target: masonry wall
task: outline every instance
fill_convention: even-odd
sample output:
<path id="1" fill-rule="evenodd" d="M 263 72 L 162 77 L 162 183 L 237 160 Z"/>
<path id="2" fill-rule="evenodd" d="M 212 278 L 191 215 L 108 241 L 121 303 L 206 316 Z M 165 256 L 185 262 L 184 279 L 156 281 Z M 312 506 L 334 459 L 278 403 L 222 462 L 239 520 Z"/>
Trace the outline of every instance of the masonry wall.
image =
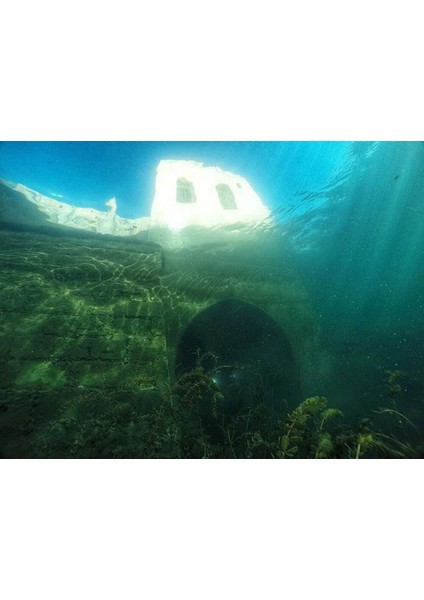
<path id="1" fill-rule="evenodd" d="M 316 332 L 308 298 L 278 240 L 247 237 L 234 243 L 231 239 L 165 250 L 155 243 L 104 236 L 76 236 L 62 231 L 46 233 L 2 229 L 0 235 L 0 450 L 5 457 L 126 457 L 155 454 L 154 422 L 146 420 L 145 414 L 159 415 L 163 404 L 169 401 L 169 390 L 174 378 L 175 357 L 182 334 L 192 319 L 204 309 L 221 300 L 233 298 L 250 302 L 263 310 L 279 324 L 292 343 L 302 380 L 307 381 L 316 344 Z"/>
<path id="2" fill-rule="evenodd" d="M 113 444 L 109 430 L 122 412 L 122 406 L 127 408 L 127 425 L 143 403 L 157 401 L 168 385 L 169 379 L 163 311 L 160 293 L 163 258 L 161 248 L 154 244 L 124 241 L 99 237 L 95 239 L 0 230 L 0 451 L 6 456 L 71 456 L 90 443 L 90 435 L 99 453 L 98 437 L 105 436 L 105 446 Z M 81 432 L 75 424 L 85 421 L 87 432 Z M 72 430 L 66 445 L 62 444 L 67 428 Z"/>
<path id="3" fill-rule="evenodd" d="M 241 300 L 253 304 L 273 318 L 290 340 L 299 370 L 299 377 L 304 385 L 305 393 L 309 391 L 311 380 L 315 382 L 319 333 L 309 297 L 291 263 L 289 254 L 280 236 L 269 233 L 264 235 L 251 232 L 234 242 L 229 235 L 219 240 L 212 238 L 214 242 L 208 243 L 204 233 L 204 243 L 182 245 L 164 250 L 165 268 L 163 274 L 162 298 L 164 310 L 168 356 L 172 381 L 179 341 L 185 329 L 197 314 L 218 302 L 229 299 Z M 195 234 L 190 239 L 198 239 Z"/>

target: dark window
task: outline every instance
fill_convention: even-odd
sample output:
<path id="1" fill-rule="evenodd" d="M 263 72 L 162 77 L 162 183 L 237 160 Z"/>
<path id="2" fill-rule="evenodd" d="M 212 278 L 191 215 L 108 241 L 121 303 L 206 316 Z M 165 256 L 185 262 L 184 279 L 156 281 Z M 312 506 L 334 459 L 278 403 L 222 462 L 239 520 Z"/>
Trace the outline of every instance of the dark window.
<path id="1" fill-rule="evenodd" d="M 184 178 L 179 178 L 177 181 L 177 194 L 176 201 L 179 203 L 196 203 L 196 197 L 193 184 L 192 182 Z"/>
<path id="2" fill-rule="evenodd" d="M 216 187 L 220 202 L 222 207 L 227 210 L 232 210 L 237 209 L 237 207 L 234 196 L 233 192 L 227 184 L 218 184 Z"/>

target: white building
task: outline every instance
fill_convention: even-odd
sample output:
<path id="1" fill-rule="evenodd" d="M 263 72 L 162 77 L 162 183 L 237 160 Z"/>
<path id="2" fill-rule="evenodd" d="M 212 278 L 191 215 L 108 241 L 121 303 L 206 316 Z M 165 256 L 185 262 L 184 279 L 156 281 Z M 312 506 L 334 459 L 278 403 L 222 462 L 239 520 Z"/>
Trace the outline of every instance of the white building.
<path id="1" fill-rule="evenodd" d="M 121 218 L 117 213 L 117 203 L 114 197 L 106 202 L 107 211 L 100 211 L 95 209 L 75 206 L 41 194 L 21 184 L 3 183 L 20 193 L 43 214 L 48 223 L 96 233 L 120 236 L 132 236 L 148 231 L 150 239 L 159 241 L 163 240 L 176 241 L 178 236 L 172 235 L 189 227 L 214 229 L 216 233 L 229 225 L 256 225 L 268 217 L 270 212 L 246 180 L 242 177 L 215 167 L 206 167 L 200 162 L 177 160 L 165 160 L 158 163 L 155 194 L 150 217 L 144 216 L 134 219 Z"/>
<path id="2" fill-rule="evenodd" d="M 267 218 L 270 212 L 250 185 L 247 180 L 242 177 L 215 167 L 206 167 L 201 163 L 192 161 L 174 160 L 165 160 L 160 162 L 157 169 L 156 190 L 151 212 L 150 226 L 166 227 L 172 231 L 177 232 L 188 226 L 215 227 L 224 226 L 231 224 L 252 224 L 260 222 Z"/>

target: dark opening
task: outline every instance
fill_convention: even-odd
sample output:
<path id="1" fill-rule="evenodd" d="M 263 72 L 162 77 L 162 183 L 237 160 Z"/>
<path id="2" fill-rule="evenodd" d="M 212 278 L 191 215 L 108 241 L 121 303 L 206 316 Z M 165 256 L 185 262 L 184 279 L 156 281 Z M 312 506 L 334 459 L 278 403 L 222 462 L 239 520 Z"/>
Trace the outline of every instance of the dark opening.
<path id="1" fill-rule="evenodd" d="M 193 184 L 192 182 L 184 178 L 178 178 L 177 183 L 177 194 L 176 201 L 179 203 L 196 203 L 196 197 Z"/>
<path id="2" fill-rule="evenodd" d="M 230 187 L 226 184 L 217 184 L 216 187 L 220 202 L 222 207 L 227 210 L 233 210 L 238 208 L 235 201 L 234 195 Z"/>
<path id="3" fill-rule="evenodd" d="M 297 369 L 289 340 L 277 323 L 259 308 L 247 302 L 236 300 L 224 300 L 206 309 L 194 318 L 182 335 L 178 348 L 176 362 L 176 378 L 192 371 L 198 363 L 199 356 L 203 356 L 202 366 L 211 377 L 224 396 L 223 407 L 224 412 L 231 414 L 263 403 L 279 414 L 285 413 L 298 403 L 298 380 Z"/>

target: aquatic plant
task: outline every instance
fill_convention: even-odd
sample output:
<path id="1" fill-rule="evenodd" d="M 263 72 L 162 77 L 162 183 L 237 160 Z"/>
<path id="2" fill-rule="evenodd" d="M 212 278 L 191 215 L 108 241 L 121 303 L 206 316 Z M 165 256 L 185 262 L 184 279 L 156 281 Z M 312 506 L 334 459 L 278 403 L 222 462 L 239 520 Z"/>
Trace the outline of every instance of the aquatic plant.
<path id="1" fill-rule="evenodd" d="M 279 440 L 279 449 L 276 455 L 279 458 L 293 458 L 298 454 L 299 446 L 304 443 L 309 421 L 326 407 L 327 398 L 319 396 L 315 396 L 306 399 L 296 408 L 289 414 L 283 426 L 283 434 Z"/>
<path id="2" fill-rule="evenodd" d="M 231 402 L 231 398 L 225 398 L 213 377 L 222 369 L 234 369 L 235 365 L 219 365 L 216 355 L 197 351 L 193 369 L 180 375 L 165 396 L 127 393 L 114 391 L 86 390 L 41 430 L 36 423 L 31 425 L 34 432 L 23 431 L 25 435 L 35 436 L 33 450 L 35 455 L 49 457 L 100 458 L 308 458 L 316 459 L 411 458 L 423 455 L 417 428 L 410 417 L 393 407 L 392 399 L 398 392 L 396 387 L 401 373 L 386 375 L 389 405 L 374 410 L 354 424 L 347 422 L 339 409 L 327 406 L 327 398 L 322 396 L 310 396 L 287 414 L 277 413 L 258 398 L 256 406 L 248 406 L 241 402 L 235 410 L 226 410 L 226 403 Z M 411 431 L 417 436 L 415 448 L 411 440 Z"/>
<path id="3" fill-rule="evenodd" d="M 387 370 L 385 372 L 385 385 L 388 392 L 388 397 L 390 402 L 395 409 L 397 409 L 397 403 L 396 401 L 402 391 L 402 386 L 400 385 L 400 381 L 404 376 L 404 372 L 398 369 L 393 371 Z"/>
<path id="4" fill-rule="evenodd" d="M 213 417 L 217 419 L 218 413 L 218 405 L 223 401 L 223 395 L 213 379 L 213 375 L 217 372 L 216 361 L 216 357 L 210 352 L 202 354 L 197 350 L 196 363 L 195 368 L 188 372 L 181 375 L 174 384 L 171 390 L 171 402 L 175 401 L 180 404 L 186 407 L 193 407 L 198 406 L 205 401 L 209 403 L 210 410 Z M 213 361 L 214 367 L 208 370 L 206 369 L 205 364 L 208 360 Z M 219 367 L 221 370 L 227 366 Z"/>
<path id="5" fill-rule="evenodd" d="M 177 378 L 169 393 L 169 399 L 174 411 L 174 416 L 179 432 L 180 450 L 183 456 L 194 458 L 203 457 L 213 457 L 216 453 L 213 446 L 217 440 L 218 418 L 222 412 L 222 404 L 224 397 L 219 388 L 213 379 L 213 375 L 216 371 L 217 358 L 211 353 L 201 353 L 199 349 L 196 353 L 195 366 L 191 371 L 184 373 Z"/>
<path id="6" fill-rule="evenodd" d="M 412 446 L 408 443 L 403 443 L 393 435 L 387 435 L 377 431 L 373 431 L 368 433 L 360 433 L 357 437 L 357 444 L 356 448 L 355 459 L 359 459 L 369 450 L 374 451 L 380 458 L 412 458 L 416 457 L 416 452 Z"/>
<path id="7" fill-rule="evenodd" d="M 341 410 L 334 408 L 326 408 L 321 414 L 317 434 L 318 440 L 315 453 L 314 458 L 330 458 L 334 452 L 334 444 L 330 433 L 324 429 L 331 419 L 343 418 L 344 416 Z"/>
<path id="8" fill-rule="evenodd" d="M 368 449 L 374 447 L 375 443 L 375 439 L 372 433 L 359 433 L 357 437 L 357 443 L 356 450 L 355 459 L 359 459 L 362 453 L 363 453 Z"/>
<path id="9" fill-rule="evenodd" d="M 358 425 L 356 431 L 352 430 L 351 438 L 346 441 L 346 446 L 350 447 L 348 458 L 353 458 L 358 459 L 366 456 L 374 458 L 378 457 L 383 458 L 414 458 L 416 455 L 416 451 L 409 442 L 403 441 L 393 434 L 389 434 L 384 431 L 374 422 L 374 418 L 368 417 L 361 420 Z M 383 414 L 397 418 L 400 413 L 391 409 L 383 409 L 373 412 L 377 416 Z"/>

